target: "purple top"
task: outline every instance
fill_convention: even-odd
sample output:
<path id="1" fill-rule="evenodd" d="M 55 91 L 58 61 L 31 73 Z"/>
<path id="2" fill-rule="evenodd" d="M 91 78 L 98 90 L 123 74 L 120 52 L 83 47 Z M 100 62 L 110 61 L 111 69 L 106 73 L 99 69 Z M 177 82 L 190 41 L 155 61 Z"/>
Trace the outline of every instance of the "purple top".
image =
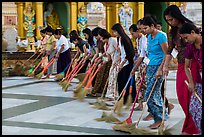
<path id="1" fill-rule="evenodd" d="M 198 67 L 201 67 L 200 69 L 202 69 L 202 53 L 202 48 L 198 49 L 196 49 L 196 47 L 192 44 L 187 44 L 185 52 L 185 58 L 190 59 L 192 59 L 198 61 L 198 62 L 200 66 Z"/>
<path id="2" fill-rule="evenodd" d="M 196 60 L 198 64 L 198 68 L 199 72 L 202 72 L 202 48 L 198 49 L 196 49 L 196 47 L 192 44 L 187 44 L 185 51 L 185 58 L 187 59 Z M 198 82 L 202 82 L 201 77 L 199 77 L 198 80 Z"/>

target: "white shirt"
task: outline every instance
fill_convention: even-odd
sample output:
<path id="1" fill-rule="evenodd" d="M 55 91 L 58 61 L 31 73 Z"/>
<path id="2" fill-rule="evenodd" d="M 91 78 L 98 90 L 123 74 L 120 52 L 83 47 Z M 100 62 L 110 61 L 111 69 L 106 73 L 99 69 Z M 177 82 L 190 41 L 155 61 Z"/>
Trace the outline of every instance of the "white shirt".
<path id="1" fill-rule="evenodd" d="M 68 44 L 69 49 L 70 48 L 75 47 L 75 44 L 74 44 L 70 42 L 70 38 L 67 38 Z"/>
<path id="2" fill-rule="evenodd" d="M 138 41 L 138 37 L 136 40 L 138 53 L 139 55 L 139 57 L 145 57 L 147 54 L 147 40 L 146 36 L 142 35 L 142 36 Z"/>
<path id="3" fill-rule="evenodd" d="M 121 45 L 121 39 L 119 39 L 119 46 L 121 53 L 121 62 L 123 62 L 125 60 L 126 54 L 124 47 L 124 45 Z M 125 64 L 124 63 L 123 67 L 129 64 L 129 63 L 128 59 Z"/>
<path id="4" fill-rule="evenodd" d="M 57 47 L 56 48 L 58 53 L 59 51 L 60 50 L 62 45 L 64 44 L 65 45 L 63 51 L 60 53 L 62 53 L 69 49 L 69 47 L 67 39 L 64 35 L 61 35 L 60 39 L 58 39 L 56 43 Z"/>
<path id="5" fill-rule="evenodd" d="M 117 39 L 112 37 L 110 37 L 108 41 L 108 47 L 106 47 L 106 42 L 104 45 L 104 49 L 105 53 L 110 55 L 113 62 L 115 60 L 119 53 L 118 54 L 117 47 Z"/>

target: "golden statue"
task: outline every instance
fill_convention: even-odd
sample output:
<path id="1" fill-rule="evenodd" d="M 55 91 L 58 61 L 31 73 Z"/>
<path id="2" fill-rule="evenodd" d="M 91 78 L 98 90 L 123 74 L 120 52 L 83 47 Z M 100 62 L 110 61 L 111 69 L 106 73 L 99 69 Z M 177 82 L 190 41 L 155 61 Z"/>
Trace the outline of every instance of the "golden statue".
<path id="1" fill-rule="evenodd" d="M 59 20 L 59 17 L 57 13 L 54 9 L 52 3 L 50 3 L 47 5 L 47 9 L 44 13 L 44 23 L 45 27 L 49 26 L 53 29 L 56 30 L 57 28 L 61 28 Z"/>
<path id="2" fill-rule="evenodd" d="M 34 50 L 34 46 L 33 41 L 34 37 L 35 23 L 34 25 L 35 20 L 34 15 L 35 15 L 35 11 L 32 9 L 32 5 L 30 4 L 28 4 L 24 10 L 24 25 L 23 23 L 24 28 L 26 31 L 26 38 L 28 41 L 28 45 L 27 50 Z"/>
<path id="3" fill-rule="evenodd" d="M 82 6 L 79 10 L 79 12 L 77 22 L 77 26 L 79 33 L 79 35 L 82 37 L 80 38 L 84 38 L 83 32 L 82 32 L 87 26 L 87 17 L 86 10 L 85 6 Z"/>

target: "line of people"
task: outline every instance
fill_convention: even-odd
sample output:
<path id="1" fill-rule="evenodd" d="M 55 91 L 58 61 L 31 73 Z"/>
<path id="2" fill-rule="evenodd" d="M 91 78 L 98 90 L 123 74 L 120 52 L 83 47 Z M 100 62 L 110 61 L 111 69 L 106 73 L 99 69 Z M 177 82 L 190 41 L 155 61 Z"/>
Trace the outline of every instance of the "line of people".
<path id="1" fill-rule="evenodd" d="M 169 115 L 174 106 L 164 95 L 164 76 L 167 76 L 169 71 L 169 65 L 172 57 L 177 58 L 178 62 L 178 68 L 176 78 L 176 90 L 179 102 L 185 114 L 185 119 L 182 130 L 182 134 L 201 134 L 202 105 L 194 95 L 193 92 L 197 92 L 201 99 L 202 95 L 202 37 L 196 26 L 188 19 L 184 16 L 176 5 L 171 5 L 164 10 L 164 19 L 171 27 L 170 31 L 167 34 L 160 29 L 161 25 L 154 16 L 149 15 L 139 20 L 136 24 L 132 24 L 129 29 L 132 36 L 136 41 L 138 48 L 134 49 L 131 39 L 125 32 L 120 23 L 117 23 L 112 26 L 112 35 L 105 29 L 97 27 L 92 30 L 88 28 L 84 29 L 83 32 L 85 39 L 80 38 L 76 30 L 72 30 L 69 35 L 70 37 L 70 42 L 74 44 L 77 51 L 73 59 L 71 56 L 71 49 L 65 36 L 62 35 L 60 30 L 57 30 L 53 33 L 49 27 L 44 30 L 41 30 L 43 51 L 48 55 L 48 62 L 53 57 L 57 58 L 57 73 L 62 72 L 71 61 L 71 60 L 77 62 L 83 61 L 83 67 L 78 73 L 85 73 L 87 69 L 94 64 L 102 66 L 92 82 L 92 88 L 91 93 L 88 93 L 87 96 L 96 97 L 101 96 L 103 89 L 107 88 L 106 93 L 104 96 L 106 101 L 115 101 L 122 92 L 130 76 L 134 78 L 132 93 L 126 92 L 123 104 L 126 104 L 129 93 L 132 95 L 132 102 L 134 101 L 139 81 L 144 74 L 145 80 L 143 83 L 138 101 L 138 105 L 135 110 L 143 110 L 143 103 L 147 100 L 155 82 L 156 84 L 148 102 L 147 102 L 149 114 L 142 120 L 149 120 L 153 119 L 155 122 L 148 127 L 154 129 L 158 128 L 162 122 L 163 102 L 164 98 L 166 101 L 165 107 L 169 110 L 165 112 L 165 120 L 169 119 Z M 43 78 L 49 78 L 52 73 L 50 65 L 47 75 Z M 188 86 L 184 83 L 185 79 L 189 82 Z M 130 84 L 129 82 L 126 91 L 129 91 Z M 107 81 L 109 83 L 105 86 Z M 49 36 L 45 35 L 46 32 Z"/>

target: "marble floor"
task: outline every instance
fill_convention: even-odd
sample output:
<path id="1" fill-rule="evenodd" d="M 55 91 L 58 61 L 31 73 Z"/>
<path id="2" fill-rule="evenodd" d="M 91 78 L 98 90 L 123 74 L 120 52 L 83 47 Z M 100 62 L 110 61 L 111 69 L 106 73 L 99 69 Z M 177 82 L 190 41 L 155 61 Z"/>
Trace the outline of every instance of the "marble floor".
<path id="1" fill-rule="evenodd" d="M 89 102 L 94 102 L 97 100 L 94 98 L 85 98 L 83 102 L 76 100 L 73 96 L 73 89 L 77 86 L 78 82 L 77 79 L 73 79 L 72 84 L 66 93 L 62 89 L 54 79 L 42 80 L 26 77 L 2 77 L 2 134 L 5 135 L 130 135 L 127 133 L 112 130 L 114 124 L 110 123 L 96 121 L 95 118 L 100 118 L 104 110 L 100 110 L 92 108 Z M 184 119 L 184 114 L 178 102 L 176 93 L 175 88 L 175 71 L 171 71 L 168 77 L 167 86 L 167 96 L 170 102 L 172 102 L 175 106 L 170 115 L 168 120 L 165 123 L 165 127 L 172 128 L 171 134 L 176 135 L 181 134 L 181 130 Z M 153 123 L 153 120 L 147 121 L 141 120 L 138 126 L 139 127 L 147 129 L 149 125 Z M 132 118 L 133 121 L 138 121 L 139 116 L 141 115 L 142 111 L 134 111 Z M 126 119 L 129 115 L 129 111 L 123 111 L 124 116 L 114 116 L 122 121 Z M 145 109 L 143 116 L 144 118 L 148 113 Z"/>

